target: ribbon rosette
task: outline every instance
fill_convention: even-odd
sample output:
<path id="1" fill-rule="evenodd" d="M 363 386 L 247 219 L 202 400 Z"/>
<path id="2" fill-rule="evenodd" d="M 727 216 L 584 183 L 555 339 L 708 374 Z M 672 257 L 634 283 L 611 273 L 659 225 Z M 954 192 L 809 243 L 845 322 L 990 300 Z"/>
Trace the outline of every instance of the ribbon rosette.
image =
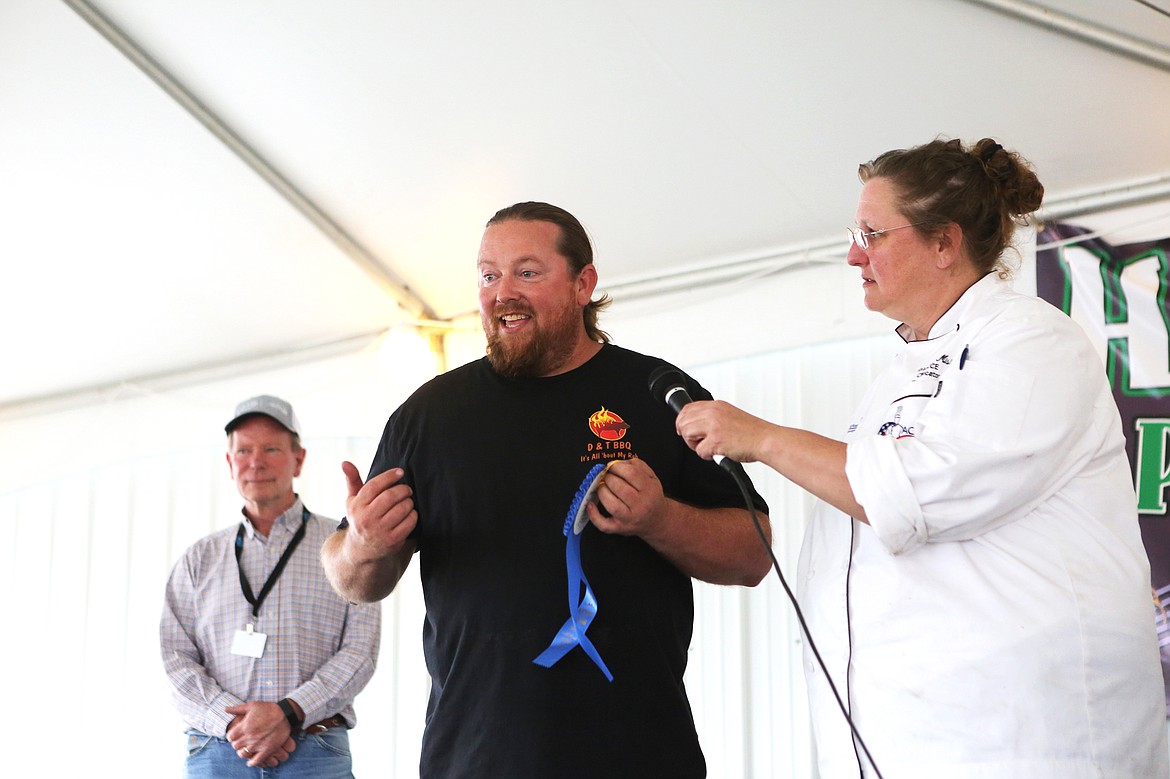
<path id="1" fill-rule="evenodd" d="M 566 538 L 566 557 L 569 616 L 547 649 L 533 660 L 536 664 L 549 668 L 567 654 L 570 650 L 579 645 L 600 669 L 609 681 L 613 681 L 612 674 L 585 633 L 599 610 L 597 600 L 583 572 L 580 556 L 581 533 L 588 521 L 581 521 L 585 515 L 585 506 L 595 493 L 607 465 L 599 464 L 591 469 L 580 486 L 569 509 L 563 531 Z"/>

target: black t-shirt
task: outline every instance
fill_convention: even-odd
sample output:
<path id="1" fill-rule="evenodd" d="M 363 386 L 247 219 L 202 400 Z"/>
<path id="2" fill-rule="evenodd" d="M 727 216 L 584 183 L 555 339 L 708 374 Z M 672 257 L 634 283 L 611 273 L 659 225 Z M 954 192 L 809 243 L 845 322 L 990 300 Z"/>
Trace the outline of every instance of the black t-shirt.
<path id="1" fill-rule="evenodd" d="M 419 389 L 389 419 L 369 476 L 403 466 L 420 517 L 416 532 L 427 613 L 423 630 L 424 652 L 432 683 L 421 761 L 423 779 L 473 777 L 521 779 L 555 777 L 703 777 L 706 770 L 682 681 L 693 624 L 691 580 L 639 539 L 603 534 L 590 524 L 580 536 L 582 569 L 598 601 L 597 615 L 586 633 L 615 678 L 611 683 L 579 646 L 548 668 L 533 663 L 569 616 L 564 527 L 567 513 L 582 480 L 595 464 L 638 456 L 654 470 L 667 496 L 700 507 L 742 506 L 742 499 L 733 479 L 718 466 L 695 455 L 674 431 L 674 412 L 647 391 L 647 376 L 663 361 L 607 344 L 586 365 L 556 377 L 512 380 L 498 375 L 485 358 L 441 375 Z M 711 397 L 689 379 L 692 398 Z"/>

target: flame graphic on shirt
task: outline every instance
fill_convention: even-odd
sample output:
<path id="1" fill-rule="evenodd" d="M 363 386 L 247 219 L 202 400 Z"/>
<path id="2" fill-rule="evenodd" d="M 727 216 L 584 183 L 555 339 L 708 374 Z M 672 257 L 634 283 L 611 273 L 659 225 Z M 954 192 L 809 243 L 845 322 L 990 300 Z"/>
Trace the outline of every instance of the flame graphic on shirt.
<path id="1" fill-rule="evenodd" d="M 616 441 L 622 439 L 630 426 L 619 416 L 602 406 L 600 410 L 592 414 L 589 419 L 589 426 L 592 432 L 600 438 L 607 441 Z"/>

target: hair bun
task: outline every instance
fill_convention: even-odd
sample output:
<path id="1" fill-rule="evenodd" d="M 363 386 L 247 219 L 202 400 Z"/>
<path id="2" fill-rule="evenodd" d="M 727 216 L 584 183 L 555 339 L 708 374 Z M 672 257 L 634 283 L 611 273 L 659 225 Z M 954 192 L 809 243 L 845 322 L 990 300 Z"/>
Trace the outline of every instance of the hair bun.
<path id="1" fill-rule="evenodd" d="M 991 160 L 997 152 L 1003 149 L 1002 145 L 996 142 L 994 142 L 984 148 L 980 153 L 980 159 L 985 165 L 991 161 Z"/>

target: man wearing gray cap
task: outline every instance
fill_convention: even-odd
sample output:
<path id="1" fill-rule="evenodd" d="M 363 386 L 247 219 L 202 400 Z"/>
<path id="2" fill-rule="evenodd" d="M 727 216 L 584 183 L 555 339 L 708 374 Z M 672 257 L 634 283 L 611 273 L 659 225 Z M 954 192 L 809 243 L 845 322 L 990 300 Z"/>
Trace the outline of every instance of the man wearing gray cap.
<path id="1" fill-rule="evenodd" d="M 189 729 L 185 777 L 258 777 L 279 764 L 281 777 L 352 778 L 347 729 L 355 726 L 353 700 L 373 675 L 380 642 L 380 604 L 351 605 L 334 593 L 319 563 L 320 548 L 339 523 L 306 510 L 292 486 L 305 460 L 297 417 L 288 401 L 265 394 L 240 402 L 227 425 L 227 464 L 244 503 L 240 521 L 193 544 L 177 562 L 168 581 L 160 627 L 161 653 L 176 707 Z"/>

